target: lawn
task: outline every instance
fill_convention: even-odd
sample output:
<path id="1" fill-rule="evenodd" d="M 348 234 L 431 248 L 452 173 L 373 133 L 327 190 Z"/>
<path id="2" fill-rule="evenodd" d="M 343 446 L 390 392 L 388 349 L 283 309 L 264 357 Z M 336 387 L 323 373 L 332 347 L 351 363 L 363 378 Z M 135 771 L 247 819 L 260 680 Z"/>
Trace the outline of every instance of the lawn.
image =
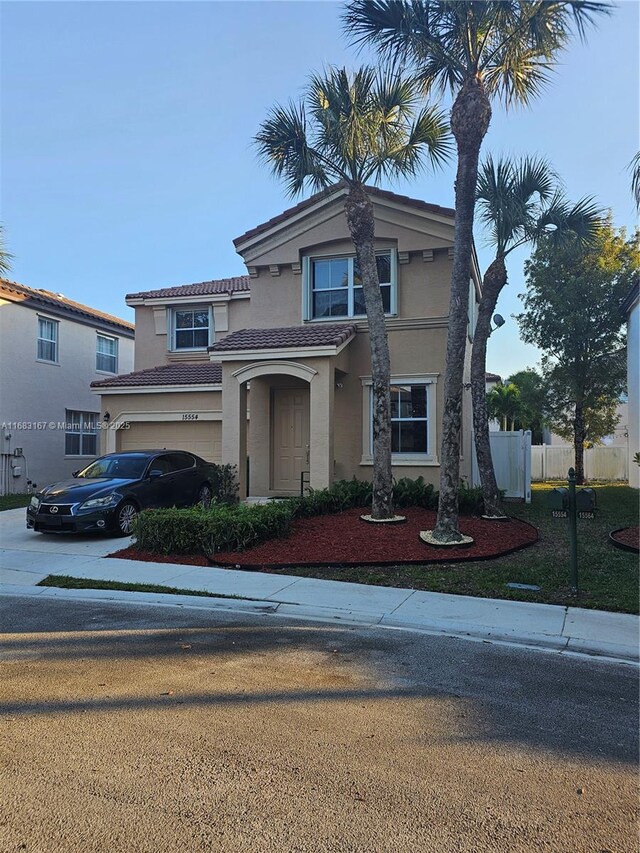
<path id="1" fill-rule="evenodd" d="M 580 596 L 578 600 L 571 594 L 567 521 L 552 519 L 547 508 L 548 495 L 554 484 L 534 484 L 531 504 L 508 503 L 508 513 L 535 525 L 540 531 L 539 541 L 527 549 L 491 561 L 421 565 L 403 565 L 379 567 L 358 566 L 328 569 L 305 567 L 269 571 L 285 574 L 493 598 L 521 600 L 634 613 L 638 613 L 638 555 L 622 551 L 611 545 L 608 538 L 610 530 L 638 524 L 638 492 L 623 485 L 595 485 L 598 510 L 594 521 L 578 520 L 578 551 Z M 510 582 L 541 586 L 540 591 L 514 590 L 505 586 Z"/>
<path id="2" fill-rule="evenodd" d="M 3 511 L 21 507 L 26 507 L 30 502 L 32 495 L 28 494 L 11 494 L 9 495 L 0 496 L 0 511 Z"/>

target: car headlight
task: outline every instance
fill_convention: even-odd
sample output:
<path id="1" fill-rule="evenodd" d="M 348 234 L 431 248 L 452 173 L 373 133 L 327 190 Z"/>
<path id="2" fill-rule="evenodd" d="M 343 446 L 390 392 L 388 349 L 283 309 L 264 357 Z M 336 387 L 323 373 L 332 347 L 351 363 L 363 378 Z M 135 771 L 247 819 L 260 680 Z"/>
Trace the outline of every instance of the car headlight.
<path id="1" fill-rule="evenodd" d="M 34 495 L 31 499 L 30 502 L 30 506 L 37 510 L 40 506 L 41 502 L 40 498 Z"/>
<path id="2" fill-rule="evenodd" d="M 89 509 L 94 509 L 107 507 L 113 505 L 117 502 L 117 497 L 114 492 L 112 494 L 102 497 L 91 499 L 84 502 L 79 508 L 80 510 Z"/>

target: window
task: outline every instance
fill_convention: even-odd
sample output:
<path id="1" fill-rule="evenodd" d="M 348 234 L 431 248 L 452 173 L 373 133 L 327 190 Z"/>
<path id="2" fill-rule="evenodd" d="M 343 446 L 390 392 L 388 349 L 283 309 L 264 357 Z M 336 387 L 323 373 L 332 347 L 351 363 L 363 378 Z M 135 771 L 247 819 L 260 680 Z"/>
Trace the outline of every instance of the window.
<path id="1" fill-rule="evenodd" d="M 353 256 L 331 258 L 305 258 L 305 292 L 306 302 L 305 319 L 341 318 L 362 316 L 366 314 L 362 285 L 362 279 L 357 258 Z M 395 253 L 391 250 L 376 254 L 378 275 L 382 294 L 384 311 L 388 314 L 395 313 Z"/>
<path id="2" fill-rule="evenodd" d="M 96 370 L 117 374 L 118 339 L 98 334 L 97 337 L 96 360 Z"/>
<path id="3" fill-rule="evenodd" d="M 393 465 L 437 465 L 436 408 L 436 392 L 437 374 L 415 375 L 393 376 L 390 388 L 391 406 L 391 444 Z M 361 464 L 370 466 L 373 461 L 373 403 L 372 382 L 370 377 L 364 377 L 362 381 L 363 387 L 363 452 Z"/>
<path id="4" fill-rule="evenodd" d="M 391 431 L 392 453 L 425 454 L 429 452 L 428 444 L 427 387 L 424 383 L 415 385 L 391 385 Z"/>
<path id="5" fill-rule="evenodd" d="M 66 410 L 65 455 L 70 456 L 95 456 L 97 452 L 98 414 L 96 413 Z"/>
<path id="6" fill-rule="evenodd" d="M 173 324 L 173 331 L 172 335 L 173 343 L 172 350 L 190 350 L 207 348 L 211 342 L 211 329 L 212 325 L 209 307 L 186 308 L 175 309 L 172 316 Z"/>
<path id="7" fill-rule="evenodd" d="M 54 362 L 58 362 L 58 322 L 41 317 L 38 317 L 37 359 L 45 361 Z"/>

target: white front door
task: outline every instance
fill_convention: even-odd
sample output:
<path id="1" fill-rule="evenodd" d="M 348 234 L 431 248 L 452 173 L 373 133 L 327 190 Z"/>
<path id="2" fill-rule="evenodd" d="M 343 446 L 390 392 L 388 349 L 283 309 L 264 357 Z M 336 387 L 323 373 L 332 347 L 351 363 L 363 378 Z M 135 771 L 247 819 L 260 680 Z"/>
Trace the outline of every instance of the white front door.
<path id="1" fill-rule="evenodd" d="M 309 388 L 299 389 L 273 389 L 272 394 L 272 476 L 271 489 L 276 492 L 287 494 L 299 494 L 301 485 L 301 472 L 309 470 L 309 443 L 310 439 L 309 404 Z"/>

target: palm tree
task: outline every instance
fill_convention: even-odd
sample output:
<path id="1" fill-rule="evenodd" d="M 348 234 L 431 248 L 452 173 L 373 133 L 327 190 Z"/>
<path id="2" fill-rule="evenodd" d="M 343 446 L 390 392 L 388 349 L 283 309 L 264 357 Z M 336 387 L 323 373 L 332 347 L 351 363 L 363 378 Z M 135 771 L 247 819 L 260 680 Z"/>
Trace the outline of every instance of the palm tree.
<path id="1" fill-rule="evenodd" d="M 640 211 L 640 151 L 638 151 L 629 165 L 631 171 L 632 179 L 631 187 L 637 209 Z"/>
<path id="2" fill-rule="evenodd" d="M 489 417 L 497 420 L 500 424 L 501 431 L 506 431 L 513 428 L 515 420 L 519 417 L 521 410 L 521 405 L 520 392 L 515 384 L 508 384 L 506 385 L 498 384 L 485 395 L 486 407 Z"/>
<path id="3" fill-rule="evenodd" d="M 345 27 L 358 44 L 373 43 L 385 58 L 414 65 L 427 90 L 431 87 L 454 94 L 450 124 L 456 141 L 458 160 L 455 188 L 455 232 L 445 376 L 438 517 L 432 538 L 443 543 L 460 541 L 457 500 L 463 374 L 476 186 L 480 149 L 490 123 L 492 97 L 500 98 L 506 105 L 527 104 L 543 89 L 555 57 L 566 45 L 573 27 L 581 37 L 597 14 L 610 11 L 610 4 L 593 0 L 540 0 L 536 2 L 441 0 L 348 0 L 344 19 Z"/>
<path id="4" fill-rule="evenodd" d="M 491 456 L 485 380 L 487 343 L 491 332 L 491 320 L 499 296 L 507 281 L 506 257 L 513 251 L 526 243 L 537 243 L 541 236 L 559 246 L 575 240 L 587 246 L 595 237 L 601 213 L 588 197 L 571 206 L 562 194 L 557 177 L 544 159 L 528 158 L 518 161 L 503 159 L 495 163 L 490 156 L 481 167 L 477 187 L 477 198 L 481 221 L 489 230 L 489 239 L 495 250 L 495 258 L 485 272 L 473 341 L 471 364 L 471 386 L 475 445 L 486 515 L 501 516 L 500 499 Z"/>
<path id="5" fill-rule="evenodd" d="M 6 247 L 4 235 L 4 226 L 0 225 L 0 275 L 7 275 L 11 269 L 11 260 L 14 256 L 6 250 Z"/>
<path id="6" fill-rule="evenodd" d="M 449 155 L 450 149 L 448 128 L 442 111 L 429 107 L 418 108 L 422 91 L 415 81 L 391 72 L 384 74 L 366 66 L 350 75 L 346 70 L 331 67 L 322 75 L 312 75 L 301 103 L 274 107 L 254 138 L 260 154 L 271 167 L 275 175 L 284 179 L 290 196 L 298 194 L 308 185 L 316 191 L 342 181 L 348 188 L 345 204 L 346 218 L 359 265 L 370 338 L 373 405 L 373 484 L 372 517 L 378 519 L 391 518 L 393 514 L 391 462 L 390 382 L 390 361 L 382 297 L 379 283 L 374 244 L 374 208 L 367 194 L 367 183 L 383 176 L 414 175 L 423 166 L 427 155 L 436 166 Z"/>

